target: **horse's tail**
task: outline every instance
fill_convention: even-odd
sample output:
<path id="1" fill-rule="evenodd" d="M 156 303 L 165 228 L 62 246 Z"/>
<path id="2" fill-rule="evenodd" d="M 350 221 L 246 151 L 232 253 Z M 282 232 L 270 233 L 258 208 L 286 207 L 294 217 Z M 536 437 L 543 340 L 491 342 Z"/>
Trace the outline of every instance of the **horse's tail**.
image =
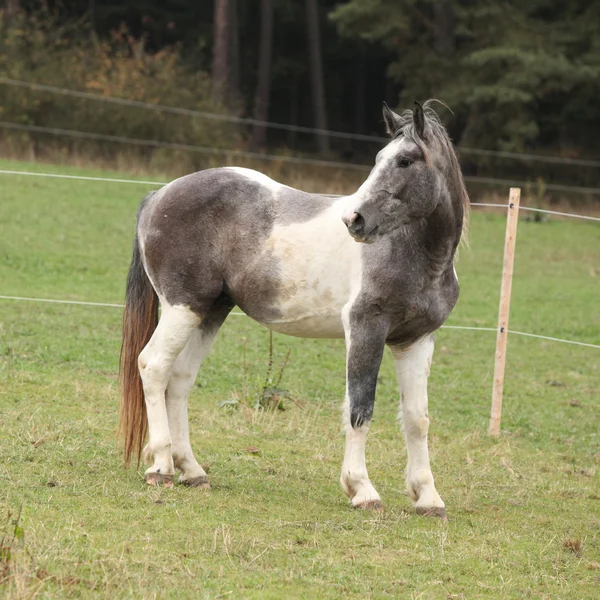
<path id="1" fill-rule="evenodd" d="M 138 366 L 138 357 L 150 339 L 158 323 L 158 297 L 144 269 L 137 234 L 133 246 L 133 254 L 127 279 L 126 302 L 123 319 L 122 343 L 120 357 L 120 373 L 121 395 L 119 433 L 124 442 L 124 459 L 126 466 L 130 463 L 133 455 L 137 455 L 137 463 L 139 464 L 143 445 L 147 434 L 147 419 L 143 388 Z"/>

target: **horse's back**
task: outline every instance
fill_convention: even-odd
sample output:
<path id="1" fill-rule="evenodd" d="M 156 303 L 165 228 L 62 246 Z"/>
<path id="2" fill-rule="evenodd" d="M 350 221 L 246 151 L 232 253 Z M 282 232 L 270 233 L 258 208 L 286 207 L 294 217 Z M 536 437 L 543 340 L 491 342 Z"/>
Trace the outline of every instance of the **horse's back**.
<path id="1" fill-rule="evenodd" d="M 286 224 L 310 220 L 331 204 L 332 198 L 307 193 L 280 183 L 259 172 L 250 169 L 235 167 L 224 167 L 204 170 L 181 177 L 166 185 L 153 195 L 140 217 L 153 218 L 153 225 L 158 230 L 168 229 L 156 214 L 168 212 L 174 227 L 179 227 L 185 220 L 189 225 L 207 223 L 209 219 L 211 223 L 239 223 L 259 231 L 270 231 L 276 223 Z"/>

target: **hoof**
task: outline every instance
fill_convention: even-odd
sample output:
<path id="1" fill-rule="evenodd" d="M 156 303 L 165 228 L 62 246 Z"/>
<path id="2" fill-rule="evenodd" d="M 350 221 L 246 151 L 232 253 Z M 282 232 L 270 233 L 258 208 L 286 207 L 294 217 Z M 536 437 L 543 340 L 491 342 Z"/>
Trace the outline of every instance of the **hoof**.
<path id="1" fill-rule="evenodd" d="M 169 475 L 158 473 L 147 473 L 145 476 L 146 484 L 153 486 L 158 486 L 162 485 L 166 488 L 172 488 L 174 484 L 173 479 L 173 475 Z"/>
<path id="2" fill-rule="evenodd" d="M 379 500 L 369 500 L 357 504 L 352 506 L 356 509 L 376 511 L 383 511 L 383 503 Z"/>
<path id="3" fill-rule="evenodd" d="M 417 515 L 427 517 L 434 517 L 442 519 L 444 521 L 449 521 L 444 507 L 416 507 L 416 511 Z"/>
<path id="4" fill-rule="evenodd" d="M 204 476 L 200 476 L 188 479 L 178 481 L 183 485 L 189 487 L 196 487 L 202 489 L 210 489 L 210 484 L 206 475 L 202 475 Z"/>

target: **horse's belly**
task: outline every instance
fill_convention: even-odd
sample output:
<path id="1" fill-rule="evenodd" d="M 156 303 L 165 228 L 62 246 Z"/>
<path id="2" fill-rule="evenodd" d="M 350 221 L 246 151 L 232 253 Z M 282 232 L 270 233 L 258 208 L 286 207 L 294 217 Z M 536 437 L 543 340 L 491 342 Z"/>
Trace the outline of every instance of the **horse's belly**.
<path id="1" fill-rule="evenodd" d="M 314 338 L 324 338 L 329 339 L 344 338 L 344 331 L 341 316 L 336 317 L 332 316 L 309 316 L 296 320 L 265 323 L 268 328 L 280 333 L 297 337 Z"/>
<path id="2" fill-rule="evenodd" d="M 288 280 L 281 284 L 277 303 L 273 306 L 276 316 L 263 323 L 268 327 L 279 332 L 299 337 L 344 338 L 344 332 L 341 315 L 343 307 L 349 298 L 349 283 L 345 278 L 335 277 L 330 273 L 321 273 L 321 277 L 314 276 L 296 281 Z"/>

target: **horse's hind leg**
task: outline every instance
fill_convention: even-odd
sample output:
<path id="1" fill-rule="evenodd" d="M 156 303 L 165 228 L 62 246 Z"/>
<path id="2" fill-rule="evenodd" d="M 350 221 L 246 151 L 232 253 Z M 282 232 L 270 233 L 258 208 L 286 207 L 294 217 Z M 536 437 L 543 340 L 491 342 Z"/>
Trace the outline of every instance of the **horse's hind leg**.
<path id="1" fill-rule="evenodd" d="M 166 398 L 166 403 L 169 425 L 172 441 L 172 454 L 175 468 L 181 471 L 179 481 L 183 484 L 196 487 L 210 487 L 206 474 L 195 458 L 191 446 L 189 436 L 188 409 L 188 397 L 194 383 L 201 364 L 210 351 L 217 336 L 218 331 L 230 310 L 230 307 L 221 307 L 212 308 L 207 314 L 200 325 L 192 334 L 186 345 L 174 363 L 167 389 Z"/>
<path id="2" fill-rule="evenodd" d="M 138 363 L 144 391 L 148 423 L 149 441 L 144 451 L 145 460 L 152 463 L 145 473 L 146 481 L 153 486 L 162 483 L 168 486 L 173 484 L 174 467 L 171 449 L 172 445 L 165 400 L 165 393 L 173 364 L 200 322 L 200 317 L 184 306 L 173 306 L 163 303 L 160 321 L 149 342 L 139 356 Z"/>
<path id="3" fill-rule="evenodd" d="M 445 518 L 445 506 L 435 487 L 429 459 L 427 438 L 429 425 L 427 384 L 434 347 L 433 336 L 429 336 L 413 344 L 410 348 L 402 350 L 391 347 L 395 361 L 396 371 L 401 393 L 401 415 L 408 456 L 406 482 L 408 494 L 415 503 L 415 507 L 418 514 Z"/>

